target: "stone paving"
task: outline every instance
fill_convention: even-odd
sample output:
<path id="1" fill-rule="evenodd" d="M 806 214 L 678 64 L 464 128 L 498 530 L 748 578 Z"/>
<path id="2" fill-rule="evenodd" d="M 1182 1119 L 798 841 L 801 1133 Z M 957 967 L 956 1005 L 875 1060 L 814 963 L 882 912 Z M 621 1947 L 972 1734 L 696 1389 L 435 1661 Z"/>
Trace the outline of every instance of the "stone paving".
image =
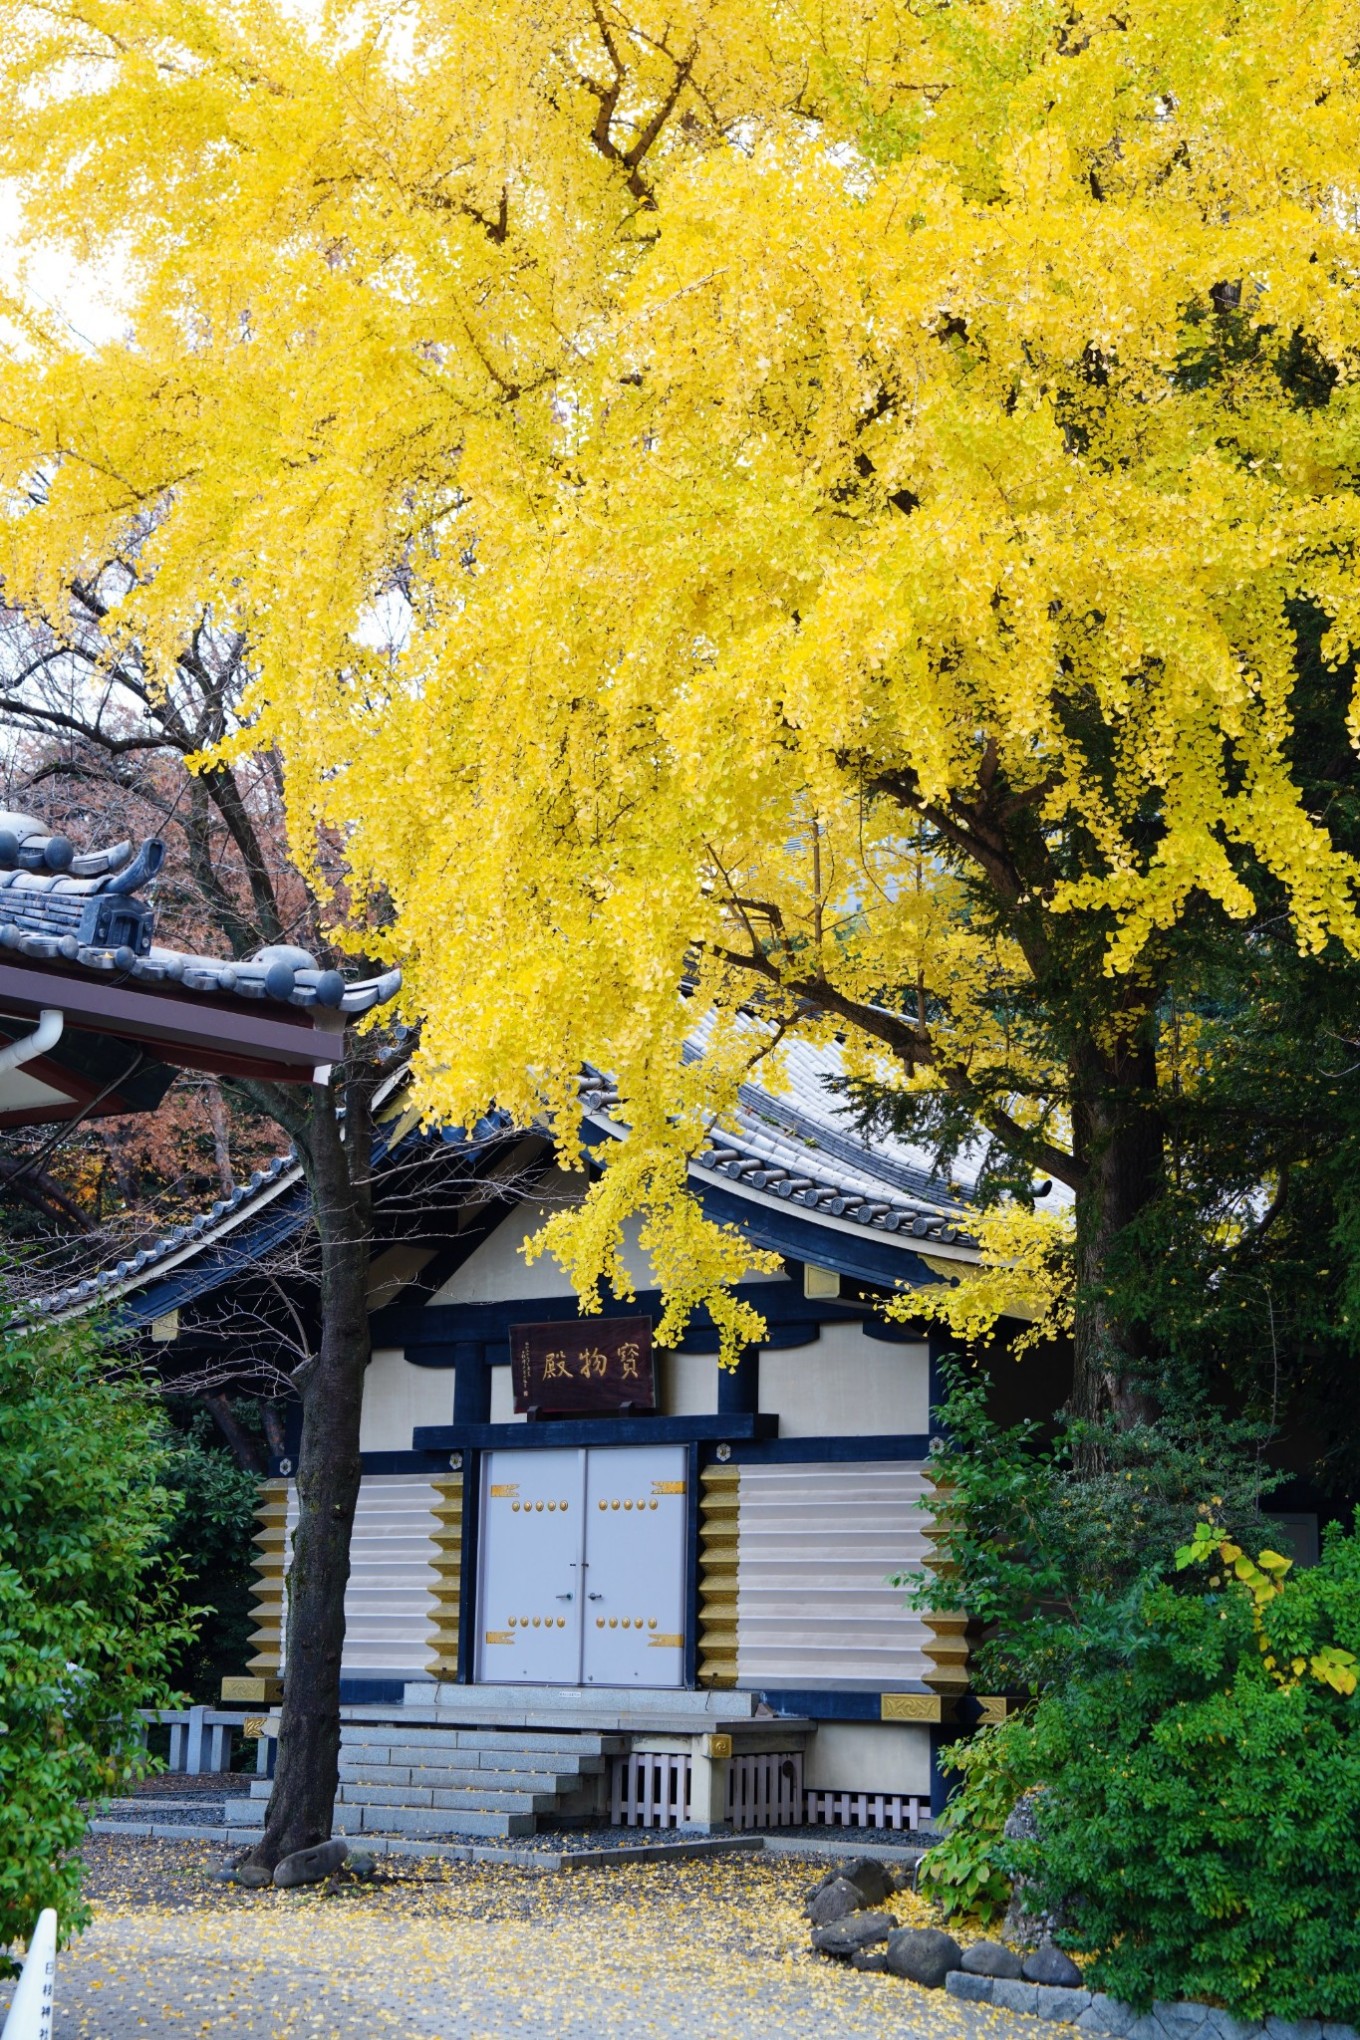
<path id="1" fill-rule="evenodd" d="M 98 1839 L 89 1845 L 95 1924 L 58 1962 L 55 2040 L 183 2040 L 190 2035 L 231 2035 L 233 2040 L 341 2040 L 389 2032 L 411 2040 L 499 2040 L 499 2035 L 560 2040 L 736 2040 L 1022 2040 L 1051 2028 L 880 1976 L 861 1975 L 809 1954 L 801 1899 L 817 1871 L 786 1858 L 724 1858 L 635 1869 L 542 1874 L 484 1866 L 412 1865 L 410 1877 L 382 1884 L 249 1895 L 211 1880 L 230 1852 L 209 1844 Z M 903 1899 L 903 1919 L 919 1901 Z M 0 1985 L 0 2014 L 10 1989 Z"/>

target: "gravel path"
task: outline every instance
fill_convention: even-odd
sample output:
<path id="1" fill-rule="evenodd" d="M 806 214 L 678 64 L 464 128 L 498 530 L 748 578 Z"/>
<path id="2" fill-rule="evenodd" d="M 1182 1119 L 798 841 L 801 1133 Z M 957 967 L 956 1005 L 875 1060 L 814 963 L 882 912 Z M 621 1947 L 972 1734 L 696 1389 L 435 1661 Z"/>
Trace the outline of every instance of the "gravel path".
<path id="1" fill-rule="evenodd" d="M 88 1845 L 95 1924 L 58 1962 L 55 2040 L 186 2040 L 186 2036 L 230 2035 L 232 2040 L 349 2040 L 390 2031 L 406 2040 L 663 2040 L 749 2040 L 1021 2040 L 1031 2024 L 887 1978 L 852 1972 L 809 1954 L 800 1898 L 815 1871 L 789 1860 L 732 1857 L 625 1871 L 591 1870 L 549 1875 L 506 1869 L 421 1864 L 389 1883 L 250 1895 L 211 1881 L 230 1852 L 206 1844 L 131 1842 L 105 1837 Z M 918 1900 L 893 1901 L 903 1921 L 924 1923 Z M 0 1986 L 0 2015 L 8 2004 L 9 1986 Z"/>

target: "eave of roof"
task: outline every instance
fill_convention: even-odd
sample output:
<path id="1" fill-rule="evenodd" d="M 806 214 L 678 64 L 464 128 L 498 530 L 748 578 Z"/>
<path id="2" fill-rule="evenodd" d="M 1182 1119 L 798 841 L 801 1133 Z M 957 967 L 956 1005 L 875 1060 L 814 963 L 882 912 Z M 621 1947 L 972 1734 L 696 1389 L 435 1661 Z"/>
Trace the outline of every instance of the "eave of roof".
<path id="1" fill-rule="evenodd" d="M 224 1000 L 268 1001 L 302 1010 L 318 1008 L 352 1019 L 393 997 L 402 984 L 399 970 L 347 982 L 339 971 L 318 966 L 306 952 L 287 944 L 270 945 L 248 959 L 220 959 L 153 944 L 154 910 L 136 894 L 153 882 L 164 860 L 164 844 L 152 837 L 135 849 L 126 841 L 83 854 L 30 815 L 0 812 L 0 948 L 33 964 Z"/>
<path id="2" fill-rule="evenodd" d="M 873 1148 L 831 1121 L 823 1081 L 828 1072 L 824 1057 L 795 1072 L 790 1092 L 784 1094 L 744 1085 L 733 1122 L 719 1131 L 690 1163 L 690 1179 L 701 1194 L 708 1184 L 770 1214 L 793 1211 L 828 1235 L 873 1236 L 905 1253 L 975 1263 L 978 1245 L 965 1228 L 965 1200 L 935 1184 L 928 1169 L 886 1144 Z M 245 1224 L 301 1179 L 301 1169 L 292 1153 L 279 1157 L 211 1209 L 126 1261 L 42 1300 L 39 1309 L 58 1316 L 123 1300 L 174 1273 Z M 430 1136 L 406 1130 L 410 1121 L 399 1116 L 393 1152 L 427 1136 L 475 1153 L 523 1134 L 506 1113 L 494 1112 L 470 1131 L 442 1127 Z M 587 1071 L 581 1085 L 581 1100 L 587 1139 L 626 1139 L 628 1127 L 610 1115 L 619 1103 L 617 1090 L 597 1072 Z M 405 1070 L 394 1072 L 380 1095 L 390 1101 L 406 1078 Z M 200 1286 L 206 1291 L 235 1271 L 225 1267 Z"/>

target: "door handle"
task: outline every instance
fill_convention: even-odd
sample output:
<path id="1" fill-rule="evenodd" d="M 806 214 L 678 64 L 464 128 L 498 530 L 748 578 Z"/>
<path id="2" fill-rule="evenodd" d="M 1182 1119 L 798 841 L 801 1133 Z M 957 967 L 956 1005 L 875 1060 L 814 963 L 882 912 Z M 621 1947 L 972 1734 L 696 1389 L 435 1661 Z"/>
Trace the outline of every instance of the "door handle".
<path id="1" fill-rule="evenodd" d="M 588 1599 L 592 1601 L 597 1601 L 604 1598 L 603 1593 L 593 1592 L 588 1594 Z"/>
<path id="2" fill-rule="evenodd" d="M 570 1601 L 573 1597 L 572 1593 L 568 1592 L 559 1594 L 555 1597 L 560 1601 Z"/>

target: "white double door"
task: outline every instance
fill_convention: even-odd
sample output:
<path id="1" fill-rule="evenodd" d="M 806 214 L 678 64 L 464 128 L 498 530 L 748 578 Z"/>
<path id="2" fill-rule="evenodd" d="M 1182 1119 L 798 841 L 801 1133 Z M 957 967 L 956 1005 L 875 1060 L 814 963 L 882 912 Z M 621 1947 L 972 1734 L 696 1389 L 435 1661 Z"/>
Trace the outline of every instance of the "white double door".
<path id="1" fill-rule="evenodd" d="M 678 1688 L 683 1682 L 686 1587 L 686 1450 L 675 1446 L 610 1447 L 490 1451 L 483 1458 L 478 1614 L 477 1677 L 481 1682 Z"/>

